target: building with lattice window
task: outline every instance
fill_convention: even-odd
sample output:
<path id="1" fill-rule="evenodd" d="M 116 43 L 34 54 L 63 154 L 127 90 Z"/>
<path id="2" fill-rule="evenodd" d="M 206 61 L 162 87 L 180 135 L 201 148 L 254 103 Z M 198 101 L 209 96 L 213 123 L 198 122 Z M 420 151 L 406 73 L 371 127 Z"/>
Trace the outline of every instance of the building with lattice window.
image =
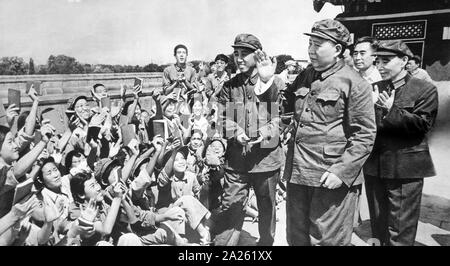
<path id="1" fill-rule="evenodd" d="M 313 3 L 315 11 L 319 12 L 325 3 L 328 2 L 334 5 L 343 5 L 343 12 L 335 18 L 342 22 L 351 32 L 355 40 L 360 37 L 369 35 L 374 36 L 381 40 L 394 39 L 402 39 L 410 48 L 415 55 L 419 55 L 423 60 L 422 67 L 427 70 L 431 77 L 437 81 L 450 79 L 450 0 L 314 0 Z"/>

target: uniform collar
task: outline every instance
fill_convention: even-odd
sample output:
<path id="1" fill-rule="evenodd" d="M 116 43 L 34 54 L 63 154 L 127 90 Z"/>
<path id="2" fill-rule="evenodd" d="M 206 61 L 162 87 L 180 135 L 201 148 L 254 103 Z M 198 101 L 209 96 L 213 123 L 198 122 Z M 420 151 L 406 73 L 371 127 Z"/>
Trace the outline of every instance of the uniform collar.
<path id="1" fill-rule="evenodd" d="M 258 72 L 256 72 L 256 73 L 250 76 L 246 74 L 244 74 L 243 72 L 242 77 L 244 80 L 244 84 L 247 85 L 249 84 L 253 86 L 254 85 L 256 84 L 259 76 L 258 77 Z"/>
<path id="2" fill-rule="evenodd" d="M 338 70 L 342 69 L 345 65 L 345 63 L 343 59 L 339 59 L 337 62 L 328 69 L 322 72 L 320 72 L 321 78 L 323 80 L 337 72 Z"/>
<path id="3" fill-rule="evenodd" d="M 61 191 L 60 193 L 56 193 L 47 188 L 44 188 L 42 191 L 43 195 L 44 194 L 55 203 L 60 195 L 63 195 L 69 198 L 69 196 L 68 192 L 63 185 L 62 187 L 61 185 Z"/>
<path id="4" fill-rule="evenodd" d="M 407 73 L 404 76 L 399 79 L 395 81 L 391 81 L 394 89 L 396 90 L 401 87 L 405 85 L 409 80 L 411 77 L 411 75 Z"/>

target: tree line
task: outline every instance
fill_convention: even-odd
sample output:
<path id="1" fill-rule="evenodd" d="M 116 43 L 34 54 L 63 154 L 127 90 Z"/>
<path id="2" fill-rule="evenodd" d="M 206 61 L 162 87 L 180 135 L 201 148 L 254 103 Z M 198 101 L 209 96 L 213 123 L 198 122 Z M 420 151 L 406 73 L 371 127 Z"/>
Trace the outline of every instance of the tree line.
<path id="1" fill-rule="evenodd" d="M 31 57 L 27 63 L 22 57 L 13 56 L 0 58 L 0 75 L 18 75 L 47 74 L 79 74 L 102 73 L 122 73 L 145 72 L 162 72 L 169 64 L 158 65 L 154 63 L 150 63 L 144 66 L 134 65 L 126 65 L 92 64 L 80 63 L 73 57 L 65 55 L 50 55 L 45 65 L 35 65 L 34 61 Z M 278 58 L 277 72 L 280 73 L 285 68 L 284 63 L 289 60 L 294 59 L 289 55 L 280 55 L 276 57 Z M 236 72 L 236 66 L 234 65 L 233 54 L 230 55 L 230 62 L 228 67 L 231 73 Z M 199 60 L 196 60 L 189 62 L 196 70 L 201 62 L 206 62 Z"/>

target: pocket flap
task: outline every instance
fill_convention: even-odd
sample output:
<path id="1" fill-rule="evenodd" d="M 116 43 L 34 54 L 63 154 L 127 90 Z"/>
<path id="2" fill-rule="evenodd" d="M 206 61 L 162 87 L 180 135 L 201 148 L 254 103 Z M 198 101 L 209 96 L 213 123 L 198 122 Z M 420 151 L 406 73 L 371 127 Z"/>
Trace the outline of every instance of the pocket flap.
<path id="1" fill-rule="evenodd" d="M 318 99 L 322 100 L 326 102 L 327 101 L 337 101 L 340 97 L 340 92 L 337 90 L 327 90 L 322 92 L 317 96 L 317 100 Z"/>
<path id="2" fill-rule="evenodd" d="M 331 144 L 328 144 L 324 146 L 323 150 L 324 154 L 330 156 L 334 156 L 338 157 L 340 156 L 344 153 L 346 145 L 346 143 L 335 143 Z"/>

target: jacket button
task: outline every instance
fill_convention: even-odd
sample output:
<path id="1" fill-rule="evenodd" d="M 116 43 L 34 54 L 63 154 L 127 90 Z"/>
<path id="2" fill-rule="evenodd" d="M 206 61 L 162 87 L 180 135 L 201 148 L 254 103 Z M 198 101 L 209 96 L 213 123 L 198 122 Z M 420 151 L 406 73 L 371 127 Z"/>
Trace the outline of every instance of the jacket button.
<path id="1" fill-rule="evenodd" d="M 299 125 L 302 129 L 304 126 L 304 124 L 302 123 Z"/>
<path id="2" fill-rule="evenodd" d="M 306 109 L 305 107 L 305 111 L 308 112 L 311 110 L 311 109 L 307 107 Z"/>

